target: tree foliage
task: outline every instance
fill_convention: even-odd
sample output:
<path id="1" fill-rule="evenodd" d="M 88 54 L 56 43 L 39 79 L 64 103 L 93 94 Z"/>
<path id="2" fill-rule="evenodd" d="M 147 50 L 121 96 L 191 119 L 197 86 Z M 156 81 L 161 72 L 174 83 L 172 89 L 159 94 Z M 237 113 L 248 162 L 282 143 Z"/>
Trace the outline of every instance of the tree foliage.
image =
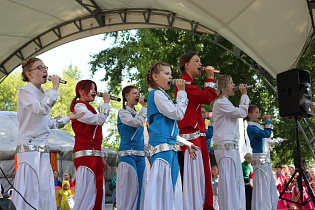
<path id="1" fill-rule="evenodd" d="M 91 66 L 91 73 L 93 74 L 97 71 L 104 71 L 104 81 L 111 81 L 108 85 L 108 91 L 114 94 L 120 94 L 122 83 L 124 78 L 128 78 L 128 82 L 138 86 L 142 95 L 148 96 L 148 86 L 145 79 L 147 71 L 150 65 L 157 61 L 163 61 L 167 62 L 171 65 L 173 77 L 178 79 L 181 75 L 178 65 L 179 58 L 183 53 L 190 52 L 194 52 L 198 54 L 204 66 L 211 65 L 217 69 L 224 70 L 228 75 L 232 76 L 234 83 L 237 85 L 241 83 L 252 84 L 256 84 L 256 88 L 247 92 L 251 100 L 251 104 L 258 106 L 262 114 L 278 115 L 278 101 L 277 94 L 251 69 L 240 60 L 227 51 L 210 42 L 203 38 L 191 34 L 181 30 L 161 29 L 142 29 L 139 30 L 115 32 L 106 34 L 104 40 L 108 37 L 115 37 L 113 47 L 104 50 L 93 56 L 90 62 Z M 271 154 L 274 164 L 282 164 L 289 163 L 295 158 L 295 136 L 294 124 L 292 120 L 279 118 L 275 122 L 274 137 L 278 136 L 290 139 L 279 146 L 274 147 Z M 315 48 L 313 43 L 308 49 L 302 59 L 299 67 L 312 70 L 314 63 Z M 225 39 L 221 38 L 218 43 L 235 51 L 235 47 Z M 266 72 L 262 72 L 263 76 L 276 88 L 276 81 Z M 206 79 L 206 75 L 195 78 L 198 87 L 202 88 L 203 84 Z M 233 104 L 238 105 L 240 96 L 240 93 L 236 93 L 236 96 L 230 98 Z M 244 53 L 242 58 L 257 68 L 255 62 Z M 312 159 L 310 152 L 304 152 L 301 156 L 305 159 Z M 309 151 L 305 141 L 301 141 L 301 145 L 302 151 Z M 172 97 L 174 97 L 174 86 L 168 93 Z M 213 36 L 206 34 L 202 35 L 208 38 L 214 40 Z M 111 135 L 115 135 L 117 141 L 117 132 L 113 129 Z M 206 104 L 206 110 L 210 112 L 210 106 Z M 311 70 L 312 75 L 312 83 L 314 80 L 314 74 Z M 312 118 L 308 121 L 314 126 Z M 312 87 L 313 92 L 314 94 L 314 87 Z"/>

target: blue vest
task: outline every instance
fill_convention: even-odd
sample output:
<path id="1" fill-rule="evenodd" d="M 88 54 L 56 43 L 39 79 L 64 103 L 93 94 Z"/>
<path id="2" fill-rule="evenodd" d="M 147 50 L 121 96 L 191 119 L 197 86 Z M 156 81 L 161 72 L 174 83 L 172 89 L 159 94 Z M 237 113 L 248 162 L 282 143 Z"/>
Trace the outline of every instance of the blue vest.
<path id="1" fill-rule="evenodd" d="M 139 150 L 143 151 L 144 149 L 144 138 L 143 134 L 144 130 L 144 127 L 138 127 L 140 128 L 134 127 L 132 127 L 122 123 L 118 113 L 117 119 L 117 123 L 118 131 L 121 137 L 121 140 L 120 144 L 119 151 L 134 149 L 135 150 Z M 129 114 L 131 114 L 134 119 L 136 117 L 131 113 Z M 132 140 L 131 141 L 132 136 L 134 136 Z"/>
<path id="2" fill-rule="evenodd" d="M 177 125 L 177 121 L 171 119 L 167 117 L 161 113 L 158 110 L 154 100 L 154 95 L 155 91 L 161 91 L 159 90 L 152 90 L 149 94 L 147 105 L 148 106 L 147 113 L 147 117 L 149 125 L 149 144 L 153 146 L 156 146 L 165 143 L 172 144 L 170 145 L 176 144 L 177 136 L 179 131 Z M 164 91 L 163 94 L 165 94 Z"/>
<path id="3" fill-rule="evenodd" d="M 247 133 L 249 138 L 252 149 L 252 153 L 263 153 L 264 143 L 264 138 L 269 138 L 271 135 L 272 129 L 269 128 L 261 129 L 255 125 L 248 125 L 247 129 Z M 271 124 L 271 121 L 267 121 L 266 124 Z"/>

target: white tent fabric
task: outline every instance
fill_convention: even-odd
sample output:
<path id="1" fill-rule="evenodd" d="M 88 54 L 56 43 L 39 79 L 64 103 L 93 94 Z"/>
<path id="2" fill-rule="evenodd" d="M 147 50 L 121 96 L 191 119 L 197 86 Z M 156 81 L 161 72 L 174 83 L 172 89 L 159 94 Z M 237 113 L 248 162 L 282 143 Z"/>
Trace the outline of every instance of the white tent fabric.
<path id="1" fill-rule="evenodd" d="M 274 76 L 295 67 L 313 33 L 312 22 L 307 0 L 244 0 L 240 1 L 222 0 L 98 0 L 80 0 L 72 1 L 56 0 L 52 1 L 48 0 L 0 0 L 0 47 L 0 79 L 7 75 L 25 59 L 33 55 L 37 55 L 62 44 L 84 37 L 107 32 L 140 28 L 174 28 L 218 34 L 224 37 L 251 57 Z"/>
<path id="2" fill-rule="evenodd" d="M 14 156 L 18 138 L 18 121 L 16 112 L 4 111 L 0 111 L 0 166 L 3 170 L 8 178 L 9 178 L 10 182 L 14 182 L 14 175 L 15 163 Z M 60 173 L 61 179 L 63 179 L 63 173 L 67 171 L 72 174 L 72 180 L 75 179 L 75 172 L 76 172 L 72 158 L 72 152 L 74 144 L 74 139 L 73 135 L 61 130 L 53 129 L 49 135 L 48 144 L 51 148 L 51 152 L 58 152 L 58 169 Z M 110 167 L 108 173 L 105 173 L 105 179 L 109 184 L 114 174 L 115 176 L 117 171 L 118 159 L 117 152 L 106 148 L 101 148 L 106 160 Z M 5 181 L 4 175 L 0 171 L 0 182 L 4 187 L 6 192 L 10 187 L 6 180 Z M 107 188 L 108 195 L 112 192 Z M 111 199 L 107 199 L 107 201 L 111 201 Z"/>

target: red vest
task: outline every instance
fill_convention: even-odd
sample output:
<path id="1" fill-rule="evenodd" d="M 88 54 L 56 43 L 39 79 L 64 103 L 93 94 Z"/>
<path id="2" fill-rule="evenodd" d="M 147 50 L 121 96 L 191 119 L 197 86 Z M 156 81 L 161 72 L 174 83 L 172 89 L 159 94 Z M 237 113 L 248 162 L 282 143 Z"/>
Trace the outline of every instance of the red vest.
<path id="1" fill-rule="evenodd" d="M 75 134 L 75 143 L 74 147 L 73 152 L 75 152 L 83 150 L 90 150 L 92 149 L 97 150 L 101 150 L 102 138 L 103 140 L 102 133 L 102 126 L 100 125 L 91 125 L 83 123 L 75 119 L 76 120 L 72 120 L 72 128 Z M 77 103 L 81 103 L 85 104 L 89 111 L 90 111 L 94 114 L 98 114 L 97 113 L 93 107 L 89 104 L 85 102 L 78 100 Z"/>
<path id="2" fill-rule="evenodd" d="M 184 134 L 193 133 L 196 131 L 200 131 L 204 133 L 205 131 L 205 123 L 202 117 L 201 110 L 201 104 L 208 104 L 212 102 L 217 96 L 217 95 L 214 89 L 209 87 L 205 87 L 204 90 L 201 90 L 194 85 L 185 85 L 185 90 L 187 93 L 187 97 L 189 101 L 185 114 L 184 118 L 180 121 L 178 121 L 179 134 Z M 184 73 L 184 75 L 180 78 L 183 79 L 189 82 L 193 82 L 192 78 L 186 73 Z M 175 89 L 175 98 L 176 100 L 178 90 L 176 86 Z M 213 79 L 207 79 L 206 82 L 215 82 L 215 80 Z"/>

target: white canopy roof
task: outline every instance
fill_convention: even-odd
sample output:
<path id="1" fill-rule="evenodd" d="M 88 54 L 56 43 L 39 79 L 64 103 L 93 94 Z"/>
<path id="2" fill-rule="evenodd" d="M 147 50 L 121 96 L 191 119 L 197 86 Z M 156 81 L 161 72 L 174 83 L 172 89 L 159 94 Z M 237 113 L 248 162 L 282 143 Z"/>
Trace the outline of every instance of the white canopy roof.
<path id="1" fill-rule="evenodd" d="M 75 0 L 53 0 L 0 0 L 1 5 L 0 10 L 0 79 L 7 75 L 25 59 L 33 55 L 37 55 L 62 44 L 81 38 L 97 34 L 127 29 L 148 28 L 178 28 L 194 32 L 198 31 L 222 36 L 242 50 L 268 71 L 272 76 L 295 67 L 313 33 L 312 22 L 309 7 L 314 7 L 314 1 L 308 0 L 243 0 L 239 1 L 225 0 Z"/>

